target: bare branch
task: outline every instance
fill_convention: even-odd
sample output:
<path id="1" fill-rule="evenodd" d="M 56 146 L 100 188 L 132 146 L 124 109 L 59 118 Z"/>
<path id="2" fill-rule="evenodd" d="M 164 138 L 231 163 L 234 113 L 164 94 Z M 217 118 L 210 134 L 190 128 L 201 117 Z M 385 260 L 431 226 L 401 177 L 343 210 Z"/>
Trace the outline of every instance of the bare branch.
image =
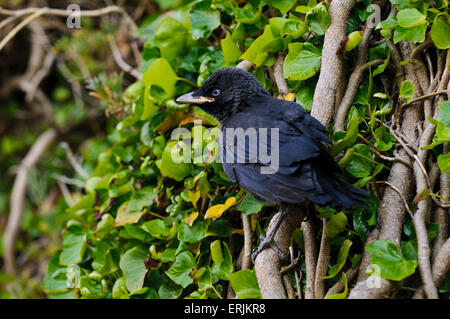
<path id="1" fill-rule="evenodd" d="M 274 250 L 270 249 L 266 249 L 259 253 L 255 261 L 255 270 L 263 299 L 286 299 L 286 295 L 281 275 L 280 274 L 280 261 L 278 256 Z M 300 226 L 302 220 L 304 215 L 304 211 L 299 211 L 299 208 L 294 206 L 289 206 L 287 213 L 274 237 L 275 242 L 282 252 L 287 255 L 289 246 L 290 236 L 294 229 Z M 281 213 L 277 213 L 272 219 L 268 228 L 267 232 L 270 233 L 275 225 Z"/>
<path id="2" fill-rule="evenodd" d="M 41 134 L 20 165 L 15 179 L 11 194 L 10 203 L 10 211 L 8 221 L 4 235 L 4 249 L 5 269 L 7 273 L 16 274 L 15 251 L 15 243 L 23 213 L 27 183 L 28 173 L 31 167 L 37 164 L 49 147 L 53 144 L 57 137 L 57 133 L 55 129 L 50 129 Z"/>
<path id="3" fill-rule="evenodd" d="M 142 74 L 137 70 L 132 67 L 124 61 L 122 57 L 116 42 L 113 36 L 112 35 L 108 35 L 108 39 L 111 50 L 112 51 L 114 60 L 121 69 L 126 72 L 131 74 L 134 77 L 139 80 L 143 79 L 142 78 Z"/>
<path id="4" fill-rule="evenodd" d="M 65 151 L 70 163 L 74 169 L 83 179 L 87 180 L 90 176 L 82 167 L 78 162 L 70 148 L 69 144 L 67 142 L 64 142 L 60 143 L 60 145 Z"/>
<path id="5" fill-rule="evenodd" d="M 315 90 L 311 115 L 319 120 L 324 126 L 328 126 L 333 117 L 335 100 L 339 84 L 342 79 L 343 65 L 342 56 L 337 54 L 341 46 L 342 41 L 346 39 L 346 24 L 348 15 L 355 4 L 357 0 L 333 0 L 330 5 L 329 11 L 331 18 L 331 23 L 325 34 L 324 45 L 322 52 L 321 70 L 318 82 Z"/>
<path id="6" fill-rule="evenodd" d="M 327 275 L 329 260 L 330 262 L 331 241 L 326 234 L 327 222 L 325 218 L 322 221 L 323 224 L 321 240 L 318 259 L 317 261 L 317 265 L 315 273 L 315 280 L 314 295 L 316 299 L 323 299 L 325 294 L 325 283 L 323 277 Z"/>
<path id="7" fill-rule="evenodd" d="M 250 269 L 251 265 L 252 243 L 252 234 L 250 216 L 247 215 L 243 213 L 241 215 L 244 232 L 244 238 L 243 259 L 241 269 Z"/>
<path id="8" fill-rule="evenodd" d="M 45 15 L 49 15 L 65 17 L 69 17 L 73 12 L 62 9 L 55 9 L 46 7 L 40 8 L 29 8 L 18 10 L 8 10 L 0 7 L 0 15 L 7 15 L 17 17 L 27 16 L 24 20 L 15 27 L 0 43 L 0 52 L 8 42 L 21 30 L 27 25 L 34 20 L 41 16 Z M 83 10 L 79 12 L 81 17 L 98 17 L 109 14 L 114 13 L 120 13 L 124 18 L 130 26 L 131 30 L 136 30 L 137 26 L 132 19 L 125 10 L 120 7 L 116 6 L 110 6 L 95 10 Z"/>
<path id="9" fill-rule="evenodd" d="M 317 250 L 316 245 L 313 225 L 312 221 L 308 219 L 308 220 L 302 223 L 301 228 L 303 234 L 305 246 L 305 253 L 306 275 L 306 280 L 305 299 L 314 299 L 314 286 L 316 266 Z"/>
<path id="10" fill-rule="evenodd" d="M 288 93 L 289 95 L 289 89 L 286 81 L 284 77 L 283 72 L 284 55 L 280 53 L 277 57 L 274 67 L 274 76 L 278 90 L 278 91 L 282 98 L 285 98 Z"/>

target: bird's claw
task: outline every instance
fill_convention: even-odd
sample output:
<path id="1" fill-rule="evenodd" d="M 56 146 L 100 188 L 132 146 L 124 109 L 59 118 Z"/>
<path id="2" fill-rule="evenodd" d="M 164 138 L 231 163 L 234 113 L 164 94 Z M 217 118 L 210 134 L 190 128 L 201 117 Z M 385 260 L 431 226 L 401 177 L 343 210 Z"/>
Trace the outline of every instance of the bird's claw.
<path id="1" fill-rule="evenodd" d="M 253 263 L 255 263 L 257 256 L 264 250 L 268 248 L 272 248 L 277 254 L 279 258 L 283 263 L 287 263 L 289 261 L 287 257 L 281 250 L 277 245 L 274 240 L 273 236 L 266 237 L 262 236 L 260 237 L 261 241 L 261 242 L 257 249 L 253 252 L 251 258 Z"/>

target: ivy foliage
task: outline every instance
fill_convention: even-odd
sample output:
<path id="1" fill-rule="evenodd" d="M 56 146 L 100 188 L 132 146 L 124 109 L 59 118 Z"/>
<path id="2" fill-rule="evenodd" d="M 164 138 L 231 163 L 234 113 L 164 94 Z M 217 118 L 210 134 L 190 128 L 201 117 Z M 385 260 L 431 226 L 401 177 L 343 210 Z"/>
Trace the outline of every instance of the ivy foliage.
<path id="1" fill-rule="evenodd" d="M 122 93 L 110 87 L 118 84 L 119 78 L 97 77 L 90 85 L 94 95 L 107 103 L 111 114 L 117 114 L 117 123 L 106 138 L 110 146 L 98 156 L 96 166 L 88 169 L 91 177 L 85 182 L 85 193 L 78 202 L 67 210 L 70 217 L 64 230 L 62 248 L 51 259 L 43 286 L 50 297 L 85 298 L 220 298 L 231 284 L 238 298 L 261 298 L 254 271 L 239 269 L 239 253 L 243 245 L 243 232 L 240 214 L 254 215 L 262 210 L 268 217 L 276 210 L 272 205 L 259 202 L 232 184 L 214 159 L 218 154 L 216 139 L 218 128 L 216 120 L 197 108 L 175 102 L 175 98 L 198 86 L 213 72 L 223 66 L 234 66 L 241 60 L 248 60 L 255 65 L 254 76 L 274 95 L 278 95 L 277 88 L 265 71 L 273 65 L 279 51 L 286 54 L 283 70 L 291 91 L 299 104 L 310 111 L 320 65 L 324 34 L 331 21 L 327 2 L 307 1 L 270 1 L 256 0 L 244 1 L 203 0 L 199 1 L 158 1 L 162 9 L 171 11 L 150 16 L 135 34 L 146 41 L 143 50 L 142 80 L 131 85 Z M 383 59 L 385 63 L 366 73 L 348 115 L 346 131 L 334 132 L 332 150 L 344 172 L 343 178 L 362 188 L 386 177 L 392 163 L 383 160 L 379 155 L 392 156 L 395 140 L 383 123 L 391 113 L 393 101 L 383 92 L 378 80 L 380 73 L 389 72 L 390 52 L 385 42 L 381 41 L 369 51 L 369 60 Z M 364 208 L 359 208 L 351 212 L 317 207 L 317 216 L 328 219 L 327 235 L 332 241 L 332 258 L 326 282 L 329 287 L 342 277 L 346 288 L 344 293 L 329 298 L 345 298 L 347 294 L 347 279 L 342 270 L 346 264 L 356 267 L 363 252 L 365 240 L 376 224 L 378 197 L 371 193 L 371 202 Z M 415 1 L 391 0 L 398 9 L 398 15 L 382 21 L 377 28 L 383 37 L 418 43 L 424 42 L 427 30 L 438 49 L 449 48 L 447 1 Z M 365 248 L 373 255 L 372 264 L 379 266 L 378 276 L 399 281 L 413 274 L 417 266 L 417 241 L 413 230 L 406 228 L 401 253 L 394 244 L 386 241 L 378 241 Z M 363 24 L 371 16 L 370 1 L 357 2 L 347 23 L 350 44 L 343 49 L 353 59 Z M 450 160 L 448 154 L 441 154 L 440 143 L 450 140 L 449 101 L 441 104 L 440 117 L 432 122 L 438 127 L 431 147 L 437 153 L 442 171 L 448 173 Z M 264 218 L 251 224 L 258 237 L 263 233 L 269 219 Z M 400 95 L 411 102 L 414 90 L 410 83 L 404 83 Z M 292 238 L 298 250 L 305 249 L 301 233 L 295 231 Z M 69 287 L 63 283 L 72 272 L 73 286 Z M 435 231 L 435 224 L 429 223 L 430 234 Z M 109 99 L 108 91 L 117 93 Z"/>

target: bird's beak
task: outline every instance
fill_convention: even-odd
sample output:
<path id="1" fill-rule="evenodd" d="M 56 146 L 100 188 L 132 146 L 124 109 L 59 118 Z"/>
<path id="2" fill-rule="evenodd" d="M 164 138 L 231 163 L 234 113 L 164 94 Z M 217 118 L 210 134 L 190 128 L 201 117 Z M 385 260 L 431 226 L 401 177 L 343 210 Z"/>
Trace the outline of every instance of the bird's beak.
<path id="1" fill-rule="evenodd" d="M 193 93 L 195 92 L 191 92 L 181 96 L 176 99 L 176 102 L 181 103 L 185 103 L 200 104 L 214 102 L 215 100 L 214 98 L 201 96 L 194 96 Z"/>

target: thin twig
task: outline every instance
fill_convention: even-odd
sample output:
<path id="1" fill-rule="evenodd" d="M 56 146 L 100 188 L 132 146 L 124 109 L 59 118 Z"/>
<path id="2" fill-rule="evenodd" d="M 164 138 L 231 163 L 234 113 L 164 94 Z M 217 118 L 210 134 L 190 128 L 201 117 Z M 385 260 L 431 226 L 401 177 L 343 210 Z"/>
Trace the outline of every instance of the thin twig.
<path id="1" fill-rule="evenodd" d="M 49 147 L 53 144 L 57 137 L 57 131 L 53 129 L 50 129 L 41 134 L 21 163 L 17 172 L 12 189 L 10 201 L 10 211 L 7 224 L 4 235 L 4 256 L 6 273 L 16 274 L 15 249 L 15 243 L 23 213 L 24 207 L 25 197 L 27 186 L 28 173 L 30 169 L 38 163 Z"/>
<path id="2" fill-rule="evenodd" d="M 126 72 L 130 74 L 137 79 L 140 80 L 142 79 L 142 74 L 137 70 L 132 67 L 127 63 L 124 61 L 122 57 L 116 42 L 113 36 L 112 35 L 108 35 L 108 39 L 111 50 L 112 51 L 114 60 L 121 69 Z"/>
<path id="3" fill-rule="evenodd" d="M 12 30 L 7 35 L 0 43 L 0 51 L 4 48 L 9 41 L 21 30 L 27 25 L 34 20 L 40 16 L 44 14 L 44 10 L 40 9 L 42 10 L 38 10 L 24 20 L 20 23 Z"/>
<path id="4" fill-rule="evenodd" d="M 0 15 L 7 15 L 17 17 L 25 16 L 30 15 L 16 26 L 0 43 L 0 52 L 8 42 L 22 29 L 31 22 L 37 18 L 43 15 L 51 15 L 56 16 L 67 17 L 71 16 L 74 12 L 61 9 L 55 9 L 46 7 L 40 8 L 29 8 L 18 10 L 10 10 L 4 9 L 0 7 Z M 131 30 L 136 30 L 137 26 L 125 10 L 117 6 L 109 6 L 104 8 L 95 10 L 83 10 L 79 11 L 80 17 L 97 17 L 113 13 L 120 13 L 124 18 L 130 26 Z"/>
<path id="5" fill-rule="evenodd" d="M 325 218 L 321 221 L 323 222 L 322 234 L 319 252 L 315 274 L 315 287 L 314 292 L 315 298 L 319 299 L 323 299 L 325 294 L 325 283 L 323 278 L 326 274 L 328 270 L 328 265 L 330 260 L 331 242 L 330 238 L 327 236 L 326 232 L 327 226 L 327 222 Z"/>
<path id="6" fill-rule="evenodd" d="M 409 207 L 407 200 L 405 198 L 399 189 L 391 183 L 390 183 L 386 181 L 377 181 L 374 183 L 380 183 L 388 185 L 391 188 L 400 196 L 403 202 L 404 206 L 411 218 L 414 218 L 413 213 Z"/>
<path id="7" fill-rule="evenodd" d="M 295 270 L 295 269 L 300 263 L 300 259 L 301 258 L 297 257 L 287 266 L 281 268 L 280 273 L 282 276 L 290 272 Z"/>
<path id="8" fill-rule="evenodd" d="M 247 215 L 243 213 L 241 215 L 244 233 L 244 249 L 243 247 L 244 252 L 243 257 L 241 269 L 245 270 L 246 269 L 250 269 L 251 265 L 252 243 L 252 234 L 250 216 Z"/>
<path id="9" fill-rule="evenodd" d="M 86 172 L 78 162 L 75 157 L 73 153 L 70 148 L 69 144 L 65 142 L 61 142 L 60 145 L 65 151 L 70 163 L 75 170 L 82 178 L 86 180 L 89 179 L 90 175 Z"/>
<path id="10" fill-rule="evenodd" d="M 404 104 L 402 105 L 405 106 L 410 105 L 416 102 L 433 97 L 439 95 L 447 94 L 447 93 L 446 89 L 445 91 L 440 91 L 434 92 L 427 94 L 424 95 L 414 99 L 409 102 L 407 102 Z"/>
<path id="11" fill-rule="evenodd" d="M 301 228 L 303 234 L 305 250 L 306 279 L 305 299 L 314 299 L 314 286 L 316 266 L 317 255 L 315 237 L 312 221 L 309 219 L 302 223 Z"/>
<path id="12" fill-rule="evenodd" d="M 277 57 L 274 67 L 274 76 L 276 84 L 278 88 L 278 91 L 282 98 L 284 99 L 289 92 L 289 89 L 286 81 L 284 77 L 283 72 L 284 55 L 281 52 Z"/>

